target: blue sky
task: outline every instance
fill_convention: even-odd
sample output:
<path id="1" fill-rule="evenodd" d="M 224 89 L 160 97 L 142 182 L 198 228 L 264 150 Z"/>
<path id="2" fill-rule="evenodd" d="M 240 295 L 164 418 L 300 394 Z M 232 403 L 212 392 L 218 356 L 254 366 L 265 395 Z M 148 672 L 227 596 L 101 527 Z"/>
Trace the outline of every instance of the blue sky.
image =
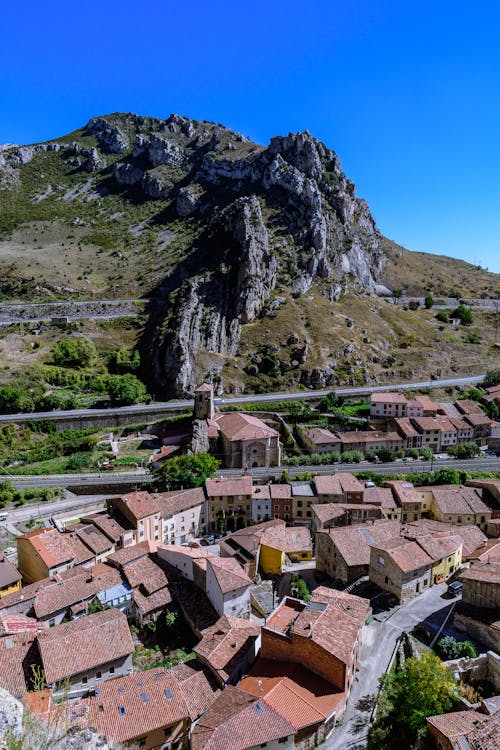
<path id="1" fill-rule="evenodd" d="M 336 151 L 348 176 L 356 182 L 358 195 L 367 199 L 382 232 L 407 248 L 456 256 L 500 273 L 500 43 L 500 3 L 409 0 L 271 0 L 246 3 L 190 0 L 186 3 L 157 0 L 102 0 L 83 3 L 28 0 L 2 2 L 2 43 L 0 47 L 0 142 L 27 143 L 50 139 L 79 127 L 92 116 L 121 110 L 163 117 L 173 112 L 226 124 L 265 145 L 273 134 L 307 129 Z"/>

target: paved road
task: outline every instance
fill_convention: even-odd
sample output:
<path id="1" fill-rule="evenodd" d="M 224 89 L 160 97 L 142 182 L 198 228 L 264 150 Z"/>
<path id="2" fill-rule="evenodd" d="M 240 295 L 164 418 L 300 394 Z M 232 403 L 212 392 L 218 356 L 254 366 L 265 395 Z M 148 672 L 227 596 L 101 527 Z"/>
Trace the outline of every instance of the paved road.
<path id="1" fill-rule="evenodd" d="M 235 477 L 250 473 L 255 480 L 263 482 L 280 478 L 285 470 L 291 478 L 303 472 L 311 472 L 315 474 L 331 474 L 345 471 L 354 473 L 369 472 L 376 474 L 391 474 L 426 473 L 448 467 L 463 471 L 500 472 L 500 457 L 488 457 L 465 460 L 438 459 L 431 461 L 420 460 L 411 462 L 399 461 L 388 463 L 373 464 L 367 461 L 358 464 L 340 463 L 318 466 L 310 465 L 289 467 L 285 465 L 280 467 L 258 468 L 245 472 L 241 469 L 222 469 L 217 472 L 218 476 Z M 10 475 L 7 471 L 1 474 L 20 490 L 30 487 L 58 487 L 91 486 L 152 483 L 153 477 L 145 469 L 135 471 L 114 473 L 107 473 L 35 475 Z"/>
<path id="2" fill-rule="evenodd" d="M 479 375 L 438 380 L 420 381 L 408 383 L 394 383 L 389 385 L 375 386 L 367 386 L 332 389 L 254 395 L 250 394 L 222 399 L 215 398 L 216 405 L 238 405 L 248 403 L 263 403 L 279 401 L 313 399 L 319 399 L 333 392 L 342 395 L 367 395 L 373 392 L 412 390 L 441 387 L 471 385 L 478 383 L 484 378 L 484 374 Z M 194 403 L 192 399 L 164 402 L 154 402 L 149 405 L 140 404 L 131 406 L 95 409 L 78 409 L 63 411 L 58 410 L 43 412 L 4 414 L 0 415 L 0 422 L 19 422 L 46 419 L 80 419 L 115 415 L 118 423 L 120 415 L 128 416 L 133 414 L 139 416 L 153 412 L 158 413 L 173 411 L 180 411 L 192 408 Z"/>
<path id="3" fill-rule="evenodd" d="M 105 499 L 112 496 L 112 494 L 74 495 L 70 494 L 60 500 L 40 503 L 27 504 L 15 509 L 9 511 L 8 516 L 8 527 L 10 531 L 15 531 L 12 525 L 26 521 L 32 518 L 40 519 L 45 518 L 50 518 L 52 515 L 77 509 L 81 509 L 87 506 L 96 506 L 104 502 Z"/>
<path id="4" fill-rule="evenodd" d="M 442 596 L 446 591 L 446 584 L 441 584 L 431 588 L 406 604 L 397 608 L 383 621 L 374 620 L 367 626 L 365 638 L 361 650 L 361 669 L 358 676 L 358 680 L 354 682 L 342 724 L 334 730 L 324 747 L 330 750 L 366 750 L 370 715 L 374 699 L 378 690 L 378 681 L 387 668 L 398 637 L 403 631 L 410 632 L 416 625 L 432 615 L 434 622 L 441 617 L 444 621 L 452 601 Z"/>

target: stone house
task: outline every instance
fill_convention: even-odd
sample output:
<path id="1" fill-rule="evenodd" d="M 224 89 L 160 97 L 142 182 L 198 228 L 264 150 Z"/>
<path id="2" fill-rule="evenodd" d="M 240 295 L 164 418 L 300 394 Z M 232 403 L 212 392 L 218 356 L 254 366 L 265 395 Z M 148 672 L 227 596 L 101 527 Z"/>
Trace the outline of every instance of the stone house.
<path id="1" fill-rule="evenodd" d="M 203 516 L 205 528 L 209 531 L 233 531 L 249 524 L 251 520 L 252 510 L 253 480 L 249 474 L 241 477 L 219 477 L 211 479 L 206 479 L 205 484 L 206 501 Z"/>
<path id="2" fill-rule="evenodd" d="M 220 615 L 229 615 L 236 617 L 249 618 L 251 609 L 250 600 L 250 587 L 252 582 L 236 560 L 229 558 L 221 558 L 212 556 L 207 559 L 206 576 L 206 586 L 205 591 L 216 612 Z"/>
<path id="3" fill-rule="evenodd" d="M 400 602 L 408 600 L 431 586 L 432 559 L 417 542 L 407 540 L 403 536 L 375 543 L 371 546 L 370 553 L 369 576 L 370 580 L 381 588 L 393 594 Z"/>
<path id="4" fill-rule="evenodd" d="M 208 668 L 221 688 L 228 684 L 236 684 L 250 668 L 257 657 L 260 650 L 261 636 L 260 624 L 250 620 L 224 615 L 212 626 L 203 631 L 201 641 L 193 648 L 199 662 Z"/>
<path id="5" fill-rule="evenodd" d="M 276 519 L 280 519 L 286 522 L 293 522 L 292 488 L 290 484 L 269 484 L 269 489 L 271 504 L 271 510 L 272 518 Z"/>
<path id="6" fill-rule="evenodd" d="M 361 451 L 364 455 L 384 449 L 388 449 L 394 452 L 404 448 L 404 443 L 403 439 L 398 432 L 382 432 L 367 430 L 369 431 L 355 431 L 339 433 L 342 445 L 342 452 L 355 451 Z"/>
<path id="7" fill-rule="evenodd" d="M 380 521 L 370 524 L 335 528 L 316 533 L 316 568 L 334 580 L 346 585 L 363 576 L 368 575 L 370 560 L 370 547 L 378 542 L 399 536 L 400 530 L 400 524 L 396 521 Z"/>
<path id="8" fill-rule="evenodd" d="M 81 540 L 75 533 L 61 533 L 57 529 L 43 527 L 35 529 L 17 537 L 18 567 L 25 583 L 31 583 L 65 571 L 74 566 L 85 563 L 92 566 L 96 561 L 96 556 Z"/>
<path id="9" fill-rule="evenodd" d="M 293 481 L 290 483 L 292 496 L 292 516 L 295 525 L 302 525 L 310 527 L 312 520 L 312 504 L 318 500 L 315 495 L 314 486 L 311 482 Z"/>
<path id="10" fill-rule="evenodd" d="M 322 503 L 338 502 L 351 503 L 363 503 L 365 487 L 351 472 L 338 472 L 330 475 L 317 475 L 312 481 L 317 497 L 317 502 Z"/>
<path id="11" fill-rule="evenodd" d="M 441 442 L 441 427 L 439 421 L 433 417 L 418 417 L 411 420 L 413 425 L 417 431 L 422 437 L 422 449 L 429 448 L 432 452 L 437 452 L 440 450 Z"/>
<path id="12" fill-rule="evenodd" d="M 395 499 L 401 510 L 401 522 L 404 523 L 416 521 L 421 518 L 424 507 L 424 500 L 419 492 L 414 487 L 412 483 L 404 480 L 391 480 L 384 482 L 383 486 L 391 490 Z"/>
<path id="13" fill-rule="evenodd" d="M 260 523 L 270 520 L 272 516 L 272 508 L 270 492 L 270 485 L 254 485 L 252 495 L 252 521 L 255 523 Z"/>
<path id="14" fill-rule="evenodd" d="M 110 609 L 90 615 L 42 631 L 36 638 L 47 685 L 53 689 L 55 694 L 68 693 L 69 697 L 76 697 L 98 687 L 109 678 L 126 675 L 132 672 L 132 655 L 134 647 L 125 614 L 116 609 Z"/>
<path id="15" fill-rule="evenodd" d="M 324 453 L 328 453 L 341 450 L 341 441 L 340 436 L 326 429 L 318 427 L 316 427 L 303 431 L 301 434 L 304 444 L 311 453 L 316 453 L 320 454 Z"/>
<path id="16" fill-rule="evenodd" d="M 462 602 L 478 609 L 483 610 L 500 611 L 500 558 L 495 558 L 493 561 L 478 563 L 461 573 L 460 578 L 464 585 L 462 595 Z"/>

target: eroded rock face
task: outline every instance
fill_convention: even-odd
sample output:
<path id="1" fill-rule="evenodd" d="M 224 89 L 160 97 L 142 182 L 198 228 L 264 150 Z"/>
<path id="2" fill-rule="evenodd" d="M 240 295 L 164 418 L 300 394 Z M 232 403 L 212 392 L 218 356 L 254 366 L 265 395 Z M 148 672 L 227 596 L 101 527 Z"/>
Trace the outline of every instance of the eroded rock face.
<path id="1" fill-rule="evenodd" d="M 97 117 L 90 120 L 87 126 L 88 130 L 95 135 L 102 150 L 111 153 L 124 153 L 129 147 L 128 139 L 119 127 L 108 122 L 108 120 L 102 117 Z"/>

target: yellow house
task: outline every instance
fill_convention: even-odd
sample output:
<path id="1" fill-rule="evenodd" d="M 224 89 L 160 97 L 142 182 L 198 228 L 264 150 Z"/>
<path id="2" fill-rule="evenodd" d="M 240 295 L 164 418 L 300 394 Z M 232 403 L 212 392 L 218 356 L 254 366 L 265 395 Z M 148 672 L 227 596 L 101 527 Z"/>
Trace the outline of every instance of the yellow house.
<path id="1" fill-rule="evenodd" d="M 0 598 L 6 596 L 11 593 L 19 591 L 21 588 L 21 575 L 19 572 L 1 552 L 0 555 Z"/>
<path id="2" fill-rule="evenodd" d="M 279 549 L 275 546 L 271 546 L 267 544 L 261 543 L 259 557 L 259 563 L 260 567 L 265 574 L 279 574 L 282 572 L 285 565 L 286 557 L 284 551 Z"/>
<path id="3" fill-rule="evenodd" d="M 463 539 L 458 535 L 447 535 L 445 536 L 433 535 L 425 536 L 417 538 L 418 543 L 431 558 L 433 561 L 431 571 L 431 586 L 448 578 L 452 573 L 460 567 L 462 560 L 462 555 Z"/>
<path id="4" fill-rule="evenodd" d="M 264 573 L 273 574 L 282 573 L 288 560 L 293 563 L 312 560 L 312 543 L 310 531 L 307 527 L 280 527 L 271 528 L 261 535 L 260 542 L 259 565 Z"/>

